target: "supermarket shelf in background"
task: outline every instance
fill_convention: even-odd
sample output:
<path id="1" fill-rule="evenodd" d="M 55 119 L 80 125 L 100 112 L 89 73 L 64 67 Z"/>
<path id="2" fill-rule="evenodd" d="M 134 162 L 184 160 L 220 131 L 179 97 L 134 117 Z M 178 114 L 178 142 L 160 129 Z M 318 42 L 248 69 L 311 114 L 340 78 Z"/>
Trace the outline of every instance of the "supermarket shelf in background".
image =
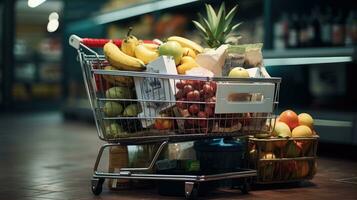
<path id="1" fill-rule="evenodd" d="M 72 22 L 67 25 L 67 32 L 74 33 L 84 29 L 92 28 L 96 25 L 101 25 L 125 19 L 132 17 L 138 16 L 149 13 L 162 10 L 179 6 L 196 2 L 200 1 L 198 0 L 160 0 L 158 1 L 153 1 L 139 4 L 135 5 L 125 8 L 114 11 L 107 12 L 103 13 L 99 13 L 90 18 Z"/>
<path id="2" fill-rule="evenodd" d="M 335 56 L 333 57 L 311 57 L 291 58 L 265 58 L 264 61 L 264 65 L 267 66 L 282 66 L 301 65 L 320 64 L 339 63 L 353 62 L 353 57 L 351 56 Z"/>
<path id="3" fill-rule="evenodd" d="M 92 19 L 95 23 L 99 25 L 108 23 L 128 18 L 145 14 L 152 12 L 159 11 L 165 9 L 174 7 L 195 2 L 199 1 L 197 0 L 178 0 L 180 1 L 174 0 L 162 0 L 158 1 L 154 1 L 146 3 L 136 5 L 126 8 L 101 14 L 98 15 L 93 17 Z"/>
<path id="4" fill-rule="evenodd" d="M 289 58 L 310 57 L 352 57 L 352 58 L 356 56 L 356 49 L 357 47 L 325 47 L 321 48 L 299 48 L 295 49 L 273 50 L 263 50 L 264 59 L 265 58 Z"/>

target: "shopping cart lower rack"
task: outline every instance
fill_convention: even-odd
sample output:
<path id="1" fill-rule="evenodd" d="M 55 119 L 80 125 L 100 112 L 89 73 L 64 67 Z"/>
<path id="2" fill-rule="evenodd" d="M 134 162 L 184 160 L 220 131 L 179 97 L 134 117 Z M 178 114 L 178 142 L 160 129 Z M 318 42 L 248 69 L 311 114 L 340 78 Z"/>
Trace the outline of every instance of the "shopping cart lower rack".
<path id="1" fill-rule="evenodd" d="M 278 94 L 281 78 L 218 78 L 187 76 L 172 74 L 166 74 L 157 69 L 172 67 L 176 69 L 173 61 L 170 57 L 162 56 L 148 65 L 145 72 L 122 71 L 113 69 L 103 56 L 91 48 L 101 47 L 110 40 L 100 39 L 83 39 L 72 34 L 69 42 L 77 51 L 83 74 L 85 86 L 94 116 L 99 138 L 108 143 L 101 146 L 95 163 L 92 181 L 92 192 L 97 195 L 101 193 L 104 179 L 172 180 L 185 182 L 185 194 L 188 199 L 196 195 L 197 187 L 200 182 L 227 179 L 242 179 L 247 180 L 257 174 L 256 170 L 248 169 L 224 173 L 205 175 L 167 175 L 151 173 L 160 154 L 166 145 L 171 142 L 191 141 L 212 138 L 220 138 L 245 136 L 257 133 L 270 132 L 274 124 L 274 117 L 273 112 L 278 102 Z M 98 168 L 104 149 L 115 146 L 124 145 L 149 144 L 147 143 L 161 143 L 149 166 L 142 168 L 121 168 L 118 173 L 99 172 Z M 242 190 L 247 191 L 248 182 L 244 182 Z"/>

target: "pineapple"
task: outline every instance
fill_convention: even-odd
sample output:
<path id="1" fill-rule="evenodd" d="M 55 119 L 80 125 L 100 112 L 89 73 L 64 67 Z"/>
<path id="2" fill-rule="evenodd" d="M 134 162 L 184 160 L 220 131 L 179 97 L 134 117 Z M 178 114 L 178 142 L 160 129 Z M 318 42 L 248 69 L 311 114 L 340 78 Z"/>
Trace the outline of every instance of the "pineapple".
<path id="1" fill-rule="evenodd" d="M 214 10 L 211 5 L 207 4 L 205 6 L 207 14 L 207 19 L 200 14 L 198 14 L 201 23 L 193 20 L 195 26 L 203 35 L 207 44 L 212 48 L 216 48 L 223 44 L 227 43 L 228 35 L 239 27 L 241 23 L 236 24 L 232 24 L 233 18 L 237 11 L 238 6 L 237 5 L 229 11 L 226 16 L 226 9 L 224 3 L 222 3 L 219 10 L 217 14 Z"/>

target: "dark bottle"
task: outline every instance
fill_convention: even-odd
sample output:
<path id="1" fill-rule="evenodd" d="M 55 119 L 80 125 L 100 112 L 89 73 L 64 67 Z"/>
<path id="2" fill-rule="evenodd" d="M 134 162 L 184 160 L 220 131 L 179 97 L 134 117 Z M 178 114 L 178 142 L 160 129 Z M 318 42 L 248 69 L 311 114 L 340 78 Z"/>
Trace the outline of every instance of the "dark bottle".
<path id="1" fill-rule="evenodd" d="M 332 15 L 331 8 L 327 8 L 326 14 L 325 12 L 321 17 L 321 39 L 324 47 L 325 46 L 330 46 L 332 42 Z"/>
<path id="2" fill-rule="evenodd" d="M 332 44 L 335 46 L 339 46 L 344 45 L 345 35 L 345 25 L 343 15 L 341 9 L 338 13 L 337 17 L 335 17 L 333 22 L 332 29 Z"/>
<path id="3" fill-rule="evenodd" d="M 345 45 L 347 46 L 351 46 L 356 44 L 357 42 L 357 16 L 355 11 L 350 11 L 348 16 L 346 20 L 345 29 L 346 32 L 345 37 Z"/>
<path id="4" fill-rule="evenodd" d="M 299 25 L 298 18 L 297 14 L 293 14 L 292 18 L 289 23 L 289 30 L 288 47 L 291 48 L 295 48 L 299 46 Z"/>
<path id="5" fill-rule="evenodd" d="M 307 24 L 308 19 L 306 15 L 302 15 L 302 18 L 301 16 L 299 23 L 300 21 L 299 26 L 300 29 L 299 34 L 299 43 L 298 41 L 299 47 L 304 47 L 308 46 L 309 37 L 308 26 L 308 22 Z"/>
<path id="6" fill-rule="evenodd" d="M 313 28 L 309 31 L 311 31 L 310 40 L 310 45 L 313 46 L 321 46 L 322 41 L 321 40 L 321 22 L 319 18 L 320 14 L 319 10 L 317 9 L 315 9 L 312 13 L 311 23 L 310 24 L 310 28 Z"/>

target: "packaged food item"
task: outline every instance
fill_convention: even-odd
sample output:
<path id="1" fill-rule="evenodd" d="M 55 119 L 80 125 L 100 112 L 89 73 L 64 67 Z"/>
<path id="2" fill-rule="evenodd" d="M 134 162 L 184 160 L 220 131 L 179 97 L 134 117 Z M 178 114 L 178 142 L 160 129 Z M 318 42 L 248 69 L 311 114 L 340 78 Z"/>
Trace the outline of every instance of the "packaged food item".
<path id="1" fill-rule="evenodd" d="M 142 111 L 138 116 L 142 118 L 141 123 L 144 128 L 151 126 L 155 123 L 155 117 L 159 115 L 161 111 L 173 106 L 175 103 L 165 102 L 166 101 L 175 100 L 175 79 L 167 79 L 155 77 L 136 77 L 134 78 L 136 93 L 141 105 Z M 167 56 L 160 56 L 159 58 L 152 62 L 147 65 L 147 72 L 155 73 L 160 74 L 170 74 L 177 75 L 176 65 L 173 59 Z"/>
<path id="2" fill-rule="evenodd" d="M 219 48 L 215 49 L 210 49 L 205 52 L 202 53 L 197 55 L 196 59 L 196 63 L 200 66 L 205 68 L 212 72 L 213 72 L 214 76 L 216 76 L 220 77 L 225 74 L 222 74 L 222 70 L 227 56 L 227 51 L 228 45 L 221 45 Z"/>
<path id="3" fill-rule="evenodd" d="M 223 76 L 227 76 L 231 69 L 235 67 L 242 67 L 247 69 L 257 67 L 263 67 L 263 59 L 261 50 L 263 45 L 262 43 L 258 43 L 256 44 L 232 45 L 230 45 L 227 49 L 227 55 L 223 69 L 222 74 Z"/>

